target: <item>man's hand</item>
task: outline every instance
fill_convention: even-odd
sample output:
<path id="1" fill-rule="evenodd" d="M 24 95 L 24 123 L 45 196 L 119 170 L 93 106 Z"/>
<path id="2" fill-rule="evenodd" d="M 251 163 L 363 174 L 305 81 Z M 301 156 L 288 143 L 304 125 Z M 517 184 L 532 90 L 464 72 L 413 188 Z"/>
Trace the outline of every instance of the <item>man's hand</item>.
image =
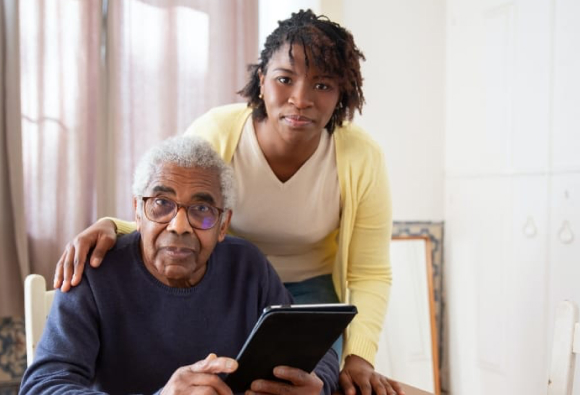
<path id="1" fill-rule="evenodd" d="M 73 286 L 78 285 L 81 279 L 88 253 L 90 249 L 94 247 L 90 262 L 90 266 L 98 267 L 101 263 L 105 254 L 116 244 L 116 227 L 112 220 L 107 219 L 103 219 L 96 222 L 75 237 L 73 241 L 68 243 L 56 266 L 54 281 L 54 288 L 60 288 L 62 292 L 67 292 Z"/>
<path id="2" fill-rule="evenodd" d="M 354 394 L 369 395 L 373 394 L 380 395 L 404 395 L 405 393 L 399 383 L 384 376 L 376 372 L 371 364 L 361 357 L 354 355 L 349 355 L 345 360 L 344 367 L 340 374 L 339 379 L 340 385 L 345 395 L 356 395 Z"/>
<path id="3" fill-rule="evenodd" d="M 256 380 L 252 382 L 250 390 L 246 391 L 246 395 L 261 394 L 310 395 L 319 395 L 323 387 L 323 383 L 321 379 L 317 377 L 315 373 L 308 373 L 300 369 L 284 366 L 277 366 L 273 372 L 275 377 L 288 381 L 290 383 L 285 383 L 276 381 L 264 380 Z"/>
<path id="4" fill-rule="evenodd" d="M 237 361 L 231 358 L 223 357 L 218 357 L 212 353 L 205 359 L 194 364 L 177 369 L 163 389 L 161 395 L 195 394 L 232 395 L 232 391 L 222 380 L 217 374 L 220 373 L 230 373 L 236 370 L 238 366 Z"/>

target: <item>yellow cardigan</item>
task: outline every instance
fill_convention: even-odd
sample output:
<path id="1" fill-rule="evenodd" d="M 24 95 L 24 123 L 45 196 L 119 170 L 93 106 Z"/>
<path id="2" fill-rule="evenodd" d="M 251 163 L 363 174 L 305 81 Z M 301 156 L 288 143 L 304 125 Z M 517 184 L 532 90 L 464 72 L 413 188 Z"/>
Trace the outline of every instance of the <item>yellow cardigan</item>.
<path id="1" fill-rule="evenodd" d="M 380 333 L 385 315 L 392 278 L 389 260 L 389 247 L 392 229 L 392 215 L 390 194 L 384 157 L 380 148 L 363 130 L 352 124 L 348 124 L 336 129 L 332 136 L 335 141 L 337 167 L 341 196 L 341 215 L 338 248 L 333 269 L 333 282 L 340 299 L 355 304 L 359 313 L 349 327 L 343 353 L 344 356 L 355 354 L 374 364 Z M 251 114 L 251 109 L 245 104 L 233 104 L 215 108 L 199 118 L 187 129 L 186 134 L 198 134 L 207 139 L 226 162 L 230 164 L 239 141 L 245 122 Z"/>
<path id="2" fill-rule="evenodd" d="M 359 313 L 351 323 L 346 334 L 343 356 L 355 354 L 374 364 L 380 334 L 387 306 L 392 278 L 389 256 L 389 248 L 392 230 L 392 217 L 391 200 L 384 157 L 380 148 L 363 130 L 352 124 L 346 124 L 341 128 L 337 128 L 332 135 L 335 142 L 337 167 L 341 196 L 341 213 L 337 252 L 333 268 L 333 282 L 341 301 L 352 303 L 357 306 Z M 241 103 L 214 108 L 192 123 L 184 134 L 197 134 L 207 139 L 226 162 L 231 162 L 245 123 L 252 111 L 246 105 Z M 112 218 L 116 222 L 118 234 L 126 234 L 135 230 L 135 224 Z"/>

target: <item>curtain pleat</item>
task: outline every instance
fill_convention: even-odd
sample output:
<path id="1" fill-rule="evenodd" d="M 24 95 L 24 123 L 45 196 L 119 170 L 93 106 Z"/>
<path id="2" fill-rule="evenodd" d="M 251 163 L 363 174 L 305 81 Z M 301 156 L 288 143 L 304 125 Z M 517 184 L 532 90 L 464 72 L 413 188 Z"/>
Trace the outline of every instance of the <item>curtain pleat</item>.
<path id="1" fill-rule="evenodd" d="M 25 224 L 25 208 L 23 204 L 23 186 L 20 109 L 19 18 L 18 0 L 1 0 L 0 5 L 0 85 L 2 89 L 0 93 L 0 253 L 0 317 L 23 315 L 23 279 L 30 272 Z"/>

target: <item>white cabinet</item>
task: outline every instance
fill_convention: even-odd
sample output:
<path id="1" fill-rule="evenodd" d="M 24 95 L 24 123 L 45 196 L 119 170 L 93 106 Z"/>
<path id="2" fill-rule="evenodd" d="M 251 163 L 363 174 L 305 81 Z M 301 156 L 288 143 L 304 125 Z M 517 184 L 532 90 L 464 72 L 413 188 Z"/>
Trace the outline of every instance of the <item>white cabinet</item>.
<path id="1" fill-rule="evenodd" d="M 509 39 L 513 44 L 506 57 L 512 61 L 511 76 L 510 91 L 508 95 L 513 117 L 512 129 L 506 135 L 511 142 L 511 151 L 510 160 L 512 168 L 515 173 L 529 172 L 546 172 L 549 168 L 549 141 L 550 119 L 551 59 L 550 55 L 551 45 L 551 12 L 552 2 L 544 0 L 534 0 L 530 1 L 517 1 L 510 8 L 514 14 L 513 27 L 513 39 Z"/>
<path id="2" fill-rule="evenodd" d="M 565 298 L 574 299 L 580 302 L 580 174 L 563 174 L 553 176 L 551 186 L 551 218 L 549 230 L 550 254 L 550 269 L 549 273 L 551 301 L 553 303 Z"/>
<path id="3" fill-rule="evenodd" d="M 545 177 L 528 177 L 521 180 L 508 177 L 492 177 L 478 178 L 464 177 L 448 180 L 447 187 L 446 257 L 445 270 L 450 341 L 450 375 L 452 394 L 485 394 L 490 393 L 509 394 L 518 393 L 535 394 L 544 384 L 544 373 L 547 368 L 544 351 L 546 278 L 545 267 L 545 231 L 547 223 L 547 194 Z"/>
<path id="4" fill-rule="evenodd" d="M 509 237 L 509 182 L 501 178 L 474 179 L 462 178 L 450 180 L 447 184 L 447 211 L 454 214 L 446 220 L 446 250 L 445 275 L 447 286 L 447 306 L 450 342 L 449 347 L 450 377 L 453 394 L 480 394 L 490 393 L 494 387 L 506 387 L 501 381 L 508 367 L 508 357 L 511 353 L 507 325 L 509 306 L 505 302 L 510 280 L 505 268 L 508 263 L 509 252 L 502 241 Z"/>
<path id="5" fill-rule="evenodd" d="M 580 110 L 580 23 L 580 2 L 573 0 L 522 0 L 508 1 L 452 0 L 447 2 L 448 22 L 446 152 L 446 282 L 449 322 L 451 394 L 545 394 L 555 307 L 560 300 L 569 298 L 580 302 Z M 574 395 L 580 395 L 580 385 L 575 385 Z"/>
<path id="6" fill-rule="evenodd" d="M 549 226 L 549 268 L 547 277 L 549 282 L 549 323 L 553 323 L 555 318 L 554 310 L 559 301 L 566 299 L 580 302 L 580 174 L 560 174 L 552 177 L 551 188 L 551 199 L 550 203 L 551 219 Z M 574 394 L 580 394 L 580 361 L 577 361 L 576 368 Z M 551 338 L 553 327 L 551 324 L 548 329 L 548 338 Z"/>
<path id="7" fill-rule="evenodd" d="M 553 136 L 551 140 L 553 170 L 559 172 L 580 172 L 580 72 L 580 27 L 578 22 L 580 18 L 580 2 L 576 0 L 559 0 L 554 2 L 554 15 L 553 76 Z"/>

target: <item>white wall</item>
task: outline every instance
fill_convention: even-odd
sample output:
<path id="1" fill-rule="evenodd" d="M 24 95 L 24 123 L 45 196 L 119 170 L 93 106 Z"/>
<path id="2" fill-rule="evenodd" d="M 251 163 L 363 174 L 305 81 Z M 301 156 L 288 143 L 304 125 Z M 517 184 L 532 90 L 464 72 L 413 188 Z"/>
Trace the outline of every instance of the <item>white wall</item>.
<path id="1" fill-rule="evenodd" d="M 262 44 L 265 37 L 276 25 L 277 20 L 288 17 L 291 12 L 303 8 L 311 8 L 316 12 L 325 14 L 349 29 L 355 37 L 355 41 L 368 59 L 363 64 L 364 89 L 366 101 L 362 116 L 356 116 L 355 121 L 366 129 L 382 147 L 387 157 L 394 208 L 394 221 L 427 220 L 438 221 L 443 220 L 443 148 L 444 110 L 445 10 L 444 1 L 430 0 L 299 0 L 260 0 L 260 35 Z"/>
<path id="2" fill-rule="evenodd" d="M 262 49 L 266 38 L 278 25 L 278 21 L 290 17 L 291 13 L 303 9 L 311 9 L 316 13 L 320 13 L 320 0 L 259 0 L 259 48 Z"/>
<path id="3" fill-rule="evenodd" d="M 357 122 L 370 132 L 381 145 L 387 156 L 393 198 L 394 220 L 443 220 L 443 143 L 444 121 L 445 10 L 444 1 L 418 0 L 384 0 L 380 1 L 364 0 L 344 0 L 343 22 L 352 32 L 359 47 L 365 54 L 366 60 L 363 65 L 364 87 L 367 104 Z"/>

